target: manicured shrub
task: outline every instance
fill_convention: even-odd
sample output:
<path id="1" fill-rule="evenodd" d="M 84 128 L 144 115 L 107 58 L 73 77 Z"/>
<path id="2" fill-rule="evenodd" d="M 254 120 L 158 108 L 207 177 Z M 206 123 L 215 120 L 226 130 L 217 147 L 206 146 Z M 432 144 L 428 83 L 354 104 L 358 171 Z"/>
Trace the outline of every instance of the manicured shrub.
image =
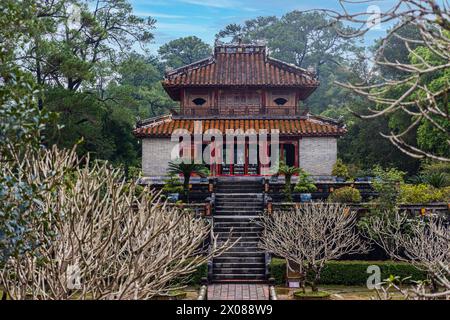
<path id="1" fill-rule="evenodd" d="M 300 169 L 298 173 L 298 181 L 294 189 L 295 192 L 302 193 L 309 193 L 314 192 L 318 189 L 317 188 L 314 182 L 314 178 L 313 180 L 308 173 L 307 173 L 302 169 Z"/>
<path id="2" fill-rule="evenodd" d="M 426 184 L 422 184 L 414 185 L 406 184 L 401 186 L 399 200 L 400 203 L 426 203 L 447 201 L 449 198 L 449 194 L 450 188 L 446 188 L 438 189 Z"/>
<path id="3" fill-rule="evenodd" d="M 367 268 L 371 265 L 376 265 L 380 267 L 382 280 L 386 279 L 391 275 L 399 276 L 402 279 L 407 277 L 411 277 L 411 280 L 422 280 L 426 279 L 426 273 L 409 264 L 401 262 L 385 261 L 331 261 L 326 263 L 321 274 L 320 284 L 339 285 L 366 285 L 367 278 L 371 275 L 367 273 Z M 278 285 L 285 285 L 286 279 L 286 263 L 284 259 L 273 258 L 271 262 L 270 269 L 271 277 L 273 277 Z"/>
<path id="4" fill-rule="evenodd" d="M 208 275 L 208 267 L 206 263 L 201 265 L 200 265 L 195 272 L 187 277 L 186 281 L 184 281 L 185 284 L 191 286 L 196 286 L 201 284 L 201 282 L 202 278 L 206 278 Z"/>
<path id="5" fill-rule="evenodd" d="M 349 186 L 337 189 L 331 194 L 330 195 L 328 199 L 330 202 L 345 203 L 357 203 L 361 202 L 362 198 L 359 190 L 355 188 Z"/>
<path id="6" fill-rule="evenodd" d="M 332 171 L 332 175 L 337 176 L 335 177 L 343 178 L 347 180 L 349 177 L 349 172 L 348 168 L 343 162 L 341 159 L 337 159 L 336 163 L 333 166 Z"/>

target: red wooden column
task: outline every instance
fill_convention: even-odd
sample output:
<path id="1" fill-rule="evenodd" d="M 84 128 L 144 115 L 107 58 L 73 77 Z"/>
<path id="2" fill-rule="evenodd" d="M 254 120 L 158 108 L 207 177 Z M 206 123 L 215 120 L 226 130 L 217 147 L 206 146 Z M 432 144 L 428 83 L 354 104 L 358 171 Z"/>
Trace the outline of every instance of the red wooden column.
<path id="1" fill-rule="evenodd" d="M 294 163 L 295 167 L 299 167 L 299 141 L 294 141 L 294 146 L 295 158 Z"/>

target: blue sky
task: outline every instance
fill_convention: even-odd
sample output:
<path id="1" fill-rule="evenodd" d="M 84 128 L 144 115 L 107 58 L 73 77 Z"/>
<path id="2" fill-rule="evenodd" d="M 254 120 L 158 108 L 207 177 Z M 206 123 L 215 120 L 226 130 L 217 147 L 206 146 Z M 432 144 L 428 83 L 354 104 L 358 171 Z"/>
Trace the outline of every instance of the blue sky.
<path id="1" fill-rule="evenodd" d="M 241 23 L 246 20 L 261 16 L 275 15 L 279 17 L 292 10 L 305 10 L 318 8 L 335 9 L 339 8 L 338 0 L 232 0 L 130 0 L 133 6 L 135 14 L 141 16 L 153 16 L 157 21 L 154 42 L 151 46 L 151 52 L 156 53 L 158 47 L 167 42 L 176 38 L 194 35 L 208 43 L 213 44 L 215 34 L 229 23 Z M 370 44 L 375 38 L 379 38 L 384 32 L 383 28 L 369 32 L 365 43 Z M 385 9 L 392 4 L 392 0 L 379 0 L 380 8 Z M 359 6 L 358 10 L 366 9 L 368 5 L 363 5 L 363 7 Z"/>

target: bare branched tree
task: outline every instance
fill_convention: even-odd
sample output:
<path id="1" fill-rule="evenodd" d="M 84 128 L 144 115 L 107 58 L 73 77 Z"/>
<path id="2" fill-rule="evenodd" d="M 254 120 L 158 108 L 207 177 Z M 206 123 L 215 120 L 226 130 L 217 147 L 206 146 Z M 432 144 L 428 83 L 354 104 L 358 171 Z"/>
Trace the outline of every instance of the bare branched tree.
<path id="1" fill-rule="evenodd" d="M 403 152 L 415 158 L 427 158 L 443 161 L 450 161 L 450 155 L 434 152 L 410 142 L 406 138 L 409 133 L 416 131 L 421 124 L 425 122 L 431 127 L 436 134 L 440 135 L 445 143 L 450 145 L 450 134 L 448 125 L 450 120 L 449 107 L 449 91 L 450 85 L 448 76 L 450 68 L 450 22 L 449 5 L 447 1 L 421 0 L 396 0 L 390 9 L 369 10 L 362 12 L 354 12 L 352 5 L 360 7 L 366 3 L 368 9 L 375 8 L 385 4 L 379 1 L 369 0 L 339 0 L 341 10 L 318 10 L 325 12 L 333 18 L 337 26 L 342 23 L 356 27 L 356 31 L 349 33 L 347 29 L 338 30 L 342 37 L 358 37 L 364 35 L 374 27 L 382 25 L 394 25 L 381 40 L 380 45 L 368 64 L 374 66 L 363 83 L 337 83 L 344 87 L 350 89 L 376 104 L 376 108 L 369 108 L 369 113 L 360 116 L 365 119 L 402 114 L 409 118 L 409 124 L 402 128 L 395 128 L 389 133 L 380 133 Z M 407 62 L 390 59 L 385 53 L 386 46 L 392 39 L 401 40 L 410 56 Z M 383 68 L 390 68 L 405 76 L 396 79 L 387 78 L 377 71 Z M 418 34 L 407 36 L 399 32 L 405 27 L 415 28 Z M 436 81 L 431 85 L 429 80 L 442 74 L 442 81 Z"/>
<path id="2" fill-rule="evenodd" d="M 450 236 L 448 223 L 437 217 L 433 217 L 425 219 L 421 218 L 410 219 L 406 213 L 395 213 L 395 215 L 378 215 L 370 218 L 369 224 L 371 228 L 373 236 L 373 240 L 385 250 L 393 259 L 407 262 L 412 264 L 417 268 L 427 272 L 431 281 L 431 288 L 426 286 L 422 283 L 415 287 L 408 290 L 402 290 L 400 291 L 405 297 L 414 299 L 415 298 L 425 299 L 443 297 L 450 299 Z"/>
<path id="3" fill-rule="evenodd" d="M 285 258 L 289 263 L 290 268 L 297 267 L 295 271 L 300 273 L 303 291 L 305 286 L 309 282 L 313 291 L 318 291 L 317 284 L 320 279 L 321 271 L 327 261 L 340 258 L 344 255 L 364 252 L 367 247 L 355 227 L 356 219 L 356 212 L 341 204 L 323 203 L 311 203 L 303 204 L 294 210 L 286 211 L 280 211 L 265 215 L 260 222 L 264 229 L 260 244 L 260 247 L 276 255 Z M 311 272 L 315 276 L 308 282 L 306 274 Z"/>
<path id="4" fill-rule="evenodd" d="M 155 192 L 145 189 L 140 191 L 135 184 L 125 182 L 120 171 L 85 158 L 81 166 L 74 150 L 64 152 L 55 148 L 21 160 L 19 172 L 24 180 L 49 179 L 47 183 L 51 187 L 35 205 L 48 214 L 31 221 L 27 227 L 32 231 L 36 245 L 23 252 L 10 256 L 2 267 L 0 274 L 0 286 L 13 299 L 149 299 L 157 295 L 163 295 L 183 285 L 181 280 L 210 258 L 228 249 L 228 242 L 218 247 L 214 237 L 209 248 L 205 248 L 205 239 L 210 233 L 210 225 L 200 218 L 191 213 L 168 207 Z"/>

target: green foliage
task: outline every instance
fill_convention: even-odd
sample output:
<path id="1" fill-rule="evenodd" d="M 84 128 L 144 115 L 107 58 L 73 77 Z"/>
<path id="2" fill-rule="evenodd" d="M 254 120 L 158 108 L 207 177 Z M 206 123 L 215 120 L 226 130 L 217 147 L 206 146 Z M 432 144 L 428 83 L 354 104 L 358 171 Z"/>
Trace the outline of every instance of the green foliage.
<path id="1" fill-rule="evenodd" d="M 183 282 L 187 285 L 193 286 L 197 286 L 201 284 L 202 277 L 203 278 L 207 278 L 208 274 L 208 268 L 207 264 L 202 264 L 197 268 L 195 272 L 188 276 L 188 278 Z"/>
<path id="2" fill-rule="evenodd" d="M 332 170 L 332 174 L 337 177 L 343 178 L 346 180 L 350 177 L 348 168 L 341 159 L 337 159 L 337 160 L 333 166 Z"/>
<path id="3" fill-rule="evenodd" d="M 178 158 L 177 160 L 169 162 L 167 172 L 170 175 L 182 175 L 184 179 L 183 184 L 184 193 L 188 203 L 189 201 L 189 182 L 192 175 L 198 175 L 202 177 L 206 177 L 210 174 L 209 170 L 206 166 L 202 164 L 198 164 L 190 162 L 185 162 Z"/>
<path id="4" fill-rule="evenodd" d="M 435 202 L 441 202 L 450 200 L 450 187 L 439 189 L 433 187 L 429 185 L 423 184 L 415 185 L 406 184 L 402 185 L 398 201 L 399 203 L 412 204 L 425 204 Z"/>
<path id="5" fill-rule="evenodd" d="M 22 160 L 27 159 L 40 151 L 43 136 L 42 131 L 46 123 L 55 119 L 55 115 L 44 109 L 39 108 L 37 100 L 39 93 L 39 88 L 30 74 L 26 72 L 16 64 L 16 56 L 21 48 L 20 43 L 43 28 L 36 17 L 36 8 L 32 0 L 21 3 L 14 1 L 7 0 L 0 3 L 0 146 L 0 263 L 12 255 L 16 255 L 31 249 L 38 244 L 38 237 L 29 236 L 34 231 L 29 228 L 29 223 L 34 220 L 44 218 L 46 213 L 41 205 L 45 192 L 49 191 L 48 184 L 44 183 L 36 176 L 31 176 L 32 172 L 27 172 Z M 43 219 L 41 234 L 47 235 L 47 220 Z M 54 173 L 52 172 L 48 174 L 49 181 Z"/>
<path id="6" fill-rule="evenodd" d="M 376 205 L 376 211 L 381 212 L 386 211 L 393 212 L 397 206 L 399 194 L 400 194 L 400 187 L 404 180 L 405 172 L 403 172 L 394 168 L 384 169 L 380 166 L 376 166 L 373 170 L 373 174 L 375 175 L 375 179 L 373 182 L 373 186 L 374 190 L 378 193 L 378 197 L 375 201 Z"/>
<path id="7" fill-rule="evenodd" d="M 139 54 L 134 53 L 123 58 L 118 67 L 118 78 L 109 83 L 106 92 L 110 105 L 117 109 L 119 108 L 129 110 L 134 118 L 144 119 L 161 115 L 168 113 L 170 109 L 175 109 L 177 103 L 171 100 L 162 87 L 160 80 L 163 78 L 163 67 L 161 63 L 154 58 L 147 58 Z"/>
<path id="8" fill-rule="evenodd" d="M 318 189 L 317 188 L 313 180 L 308 173 L 307 173 L 302 169 L 300 169 L 298 176 L 298 180 L 296 185 L 294 189 L 295 192 L 304 193 L 309 193 L 314 192 Z"/>
<path id="9" fill-rule="evenodd" d="M 436 188 L 441 188 L 445 187 L 450 186 L 450 164 L 445 162 L 432 162 L 428 163 L 424 163 L 421 171 L 419 176 L 417 178 L 418 183 L 425 183 L 430 185 Z"/>
<path id="10" fill-rule="evenodd" d="M 353 164 L 364 170 L 370 170 L 376 165 L 384 167 L 395 167 L 412 175 L 416 174 L 420 166 L 420 161 L 412 158 L 403 153 L 394 146 L 386 139 L 380 135 L 381 132 L 385 133 L 390 131 L 389 123 L 385 118 L 365 119 L 361 119 L 349 114 L 349 116 L 344 117 L 347 128 L 347 132 L 342 138 L 338 139 L 338 156 L 348 165 Z M 360 102 L 348 104 L 353 111 L 360 114 L 364 113 L 367 108 L 367 102 Z"/>
<path id="11" fill-rule="evenodd" d="M 292 176 L 301 172 L 301 169 L 293 166 L 288 166 L 285 162 L 281 161 L 279 164 L 279 168 L 278 173 L 280 175 L 284 175 L 285 181 L 285 186 L 283 191 L 288 202 L 292 202 Z"/>
<path id="12" fill-rule="evenodd" d="M 163 61 L 165 61 L 166 65 L 172 68 L 176 68 L 191 64 L 199 60 L 206 58 L 210 56 L 212 52 L 212 48 L 208 44 L 204 42 L 196 36 L 190 36 L 170 41 L 159 48 L 158 52 L 161 57 Z"/>
<path id="13" fill-rule="evenodd" d="M 182 193 L 184 190 L 183 185 L 177 175 L 172 174 L 165 180 L 164 181 L 164 186 L 162 190 L 165 194 L 176 193 Z"/>
<path id="14" fill-rule="evenodd" d="M 358 203 L 362 201 L 361 195 L 359 190 L 353 187 L 348 186 L 346 187 L 340 188 L 333 191 L 328 198 L 328 201 L 332 202 L 341 203 Z"/>
<path id="15" fill-rule="evenodd" d="M 402 278 L 411 277 L 411 280 L 419 281 L 427 278 L 426 273 L 417 269 L 413 266 L 407 263 L 388 261 L 358 261 L 330 261 L 326 263 L 321 273 L 321 283 L 329 285 L 366 285 L 367 279 L 369 275 L 367 272 L 367 268 L 372 265 L 380 266 L 381 272 L 381 280 L 388 278 L 391 275 L 395 275 Z M 271 262 L 270 267 L 270 275 L 275 278 L 277 285 L 285 285 L 286 281 L 286 263 L 284 259 L 273 258 Z"/>
<path id="16" fill-rule="evenodd" d="M 374 190 L 378 193 L 378 197 L 372 201 L 373 206 L 371 206 L 369 214 L 361 218 L 358 222 L 358 228 L 364 233 L 370 237 L 377 237 L 377 235 L 373 234 L 371 227 L 371 217 L 383 215 L 389 220 L 398 209 L 401 187 L 404 181 L 405 172 L 403 172 L 395 168 L 384 169 L 379 166 L 375 166 L 372 172 L 374 174 L 375 178 L 372 183 Z"/>

